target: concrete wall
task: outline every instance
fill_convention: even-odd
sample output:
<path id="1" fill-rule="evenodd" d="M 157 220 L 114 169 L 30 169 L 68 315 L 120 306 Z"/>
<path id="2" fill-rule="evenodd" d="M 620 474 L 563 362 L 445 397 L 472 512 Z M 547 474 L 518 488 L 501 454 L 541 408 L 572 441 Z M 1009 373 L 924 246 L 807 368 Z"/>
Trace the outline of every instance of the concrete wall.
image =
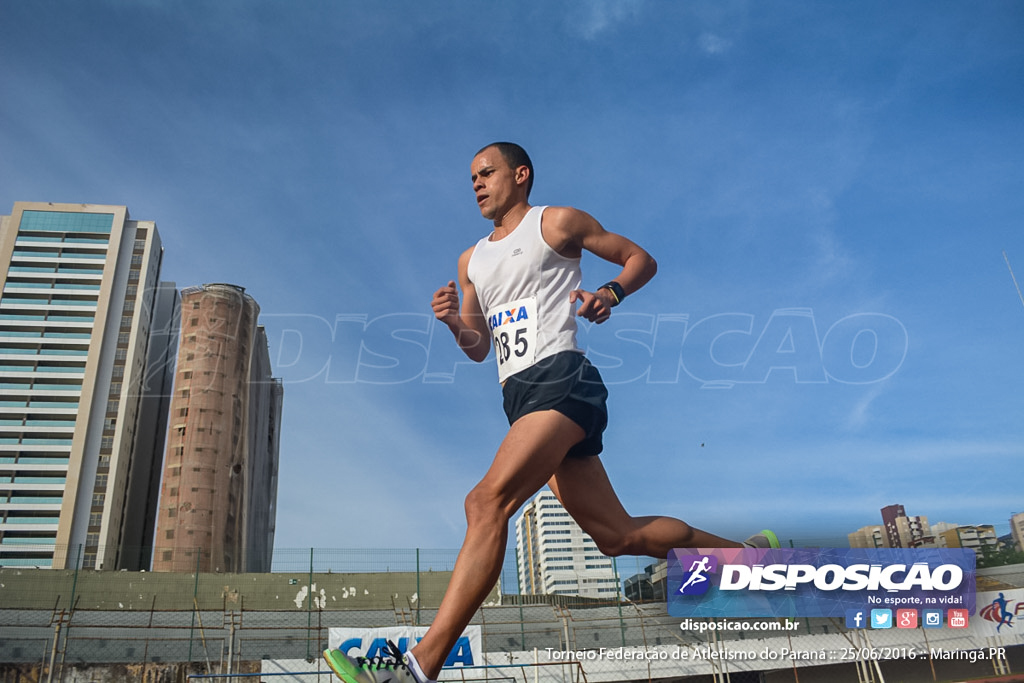
<path id="1" fill-rule="evenodd" d="M 64 570 L 32 570 L 8 568 L 0 570 L 0 605 L 6 609 L 70 609 L 72 593 L 78 610 L 192 610 L 194 597 L 203 610 L 220 610 L 226 606 L 256 610 L 339 610 L 437 608 L 450 579 L 450 572 L 413 572 L 312 574 L 313 592 L 310 598 L 310 573 L 248 574 L 199 573 L 197 582 L 195 574 L 174 573 L 78 571 Z M 496 586 L 486 601 L 496 603 L 498 596 Z"/>
<path id="2" fill-rule="evenodd" d="M 187 683 L 189 673 L 206 673 L 205 668 L 198 664 L 180 664 L 151 663 L 147 664 L 107 664 L 85 665 L 64 665 L 62 677 L 60 673 L 62 668 L 58 663 L 54 667 L 53 681 L 59 680 L 68 683 Z M 46 680 L 49 676 L 49 668 L 41 664 L 0 665 L 0 681 L 15 683 L 33 683 Z M 261 668 L 259 662 L 242 662 L 237 665 L 236 673 L 257 673 Z"/>

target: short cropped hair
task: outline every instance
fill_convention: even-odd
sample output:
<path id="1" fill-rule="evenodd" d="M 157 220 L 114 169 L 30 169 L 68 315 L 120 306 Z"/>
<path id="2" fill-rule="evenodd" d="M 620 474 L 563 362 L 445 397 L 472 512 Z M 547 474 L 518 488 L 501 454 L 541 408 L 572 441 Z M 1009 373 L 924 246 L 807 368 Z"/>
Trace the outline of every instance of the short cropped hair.
<path id="1" fill-rule="evenodd" d="M 476 153 L 478 155 L 485 150 L 493 147 L 497 149 L 505 160 L 513 170 L 521 166 L 527 166 L 529 173 L 527 184 L 527 197 L 529 197 L 534 181 L 534 168 L 531 160 L 525 149 L 516 143 L 508 142 L 494 142 L 483 147 Z"/>

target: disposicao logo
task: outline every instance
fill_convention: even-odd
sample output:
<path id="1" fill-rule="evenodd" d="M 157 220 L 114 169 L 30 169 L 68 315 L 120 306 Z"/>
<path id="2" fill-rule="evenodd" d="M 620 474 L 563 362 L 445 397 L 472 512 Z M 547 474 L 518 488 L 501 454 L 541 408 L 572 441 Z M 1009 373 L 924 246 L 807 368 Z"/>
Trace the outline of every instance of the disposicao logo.
<path id="1" fill-rule="evenodd" d="M 674 549 L 668 556 L 668 607 L 670 615 L 683 617 L 812 616 L 847 617 L 848 610 L 950 608 L 974 610 L 975 553 L 966 549 Z"/>
<path id="2" fill-rule="evenodd" d="M 698 595 L 706 593 L 711 584 L 709 575 L 716 572 L 718 565 L 718 559 L 712 555 L 692 555 L 679 558 L 682 567 L 688 567 L 679 590 L 680 595 Z"/>

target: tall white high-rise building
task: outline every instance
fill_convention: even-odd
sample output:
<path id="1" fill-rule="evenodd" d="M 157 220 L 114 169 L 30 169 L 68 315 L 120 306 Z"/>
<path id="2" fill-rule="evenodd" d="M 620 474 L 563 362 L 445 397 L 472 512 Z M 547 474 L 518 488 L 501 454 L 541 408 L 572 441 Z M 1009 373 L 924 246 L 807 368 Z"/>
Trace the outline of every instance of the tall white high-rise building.
<path id="1" fill-rule="evenodd" d="M 154 520 L 159 490 L 151 468 L 161 460 L 169 395 L 167 362 L 173 358 L 166 345 L 176 343 L 174 319 L 178 312 L 173 284 L 159 286 L 162 247 L 154 222 L 131 220 L 125 206 L 17 202 L 10 216 L 0 217 L 0 566 L 147 568 L 153 528 L 138 519 Z"/>
<path id="2" fill-rule="evenodd" d="M 584 532 L 549 490 L 544 490 L 525 505 L 516 523 L 516 535 L 520 589 L 523 594 L 551 594 L 613 599 L 619 595 L 618 583 L 612 560 L 600 552 L 592 538 Z"/>

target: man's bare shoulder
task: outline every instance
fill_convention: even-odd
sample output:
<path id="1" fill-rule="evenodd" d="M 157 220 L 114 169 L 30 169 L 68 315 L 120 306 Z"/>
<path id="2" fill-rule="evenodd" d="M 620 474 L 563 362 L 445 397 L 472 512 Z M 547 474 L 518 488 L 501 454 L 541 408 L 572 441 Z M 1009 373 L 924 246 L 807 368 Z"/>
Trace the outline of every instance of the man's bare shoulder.
<path id="1" fill-rule="evenodd" d="M 590 214 L 577 208 L 566 206 L 550 206 L 545 209 L 542 221 L 542 230 L 545 239 L 551 247 L 563 255 L 568 256 L 578 257 L 585 237 L 594 232 L 602 229 L 600 225 Z"/>
<path id="2" fill-rule="evenodd" d="M 593 217 L 583 210 L 569 206 L 549 206 L 545 208 L 543 219 L 546 223 L 550 222 L 553 224 L 570 224 L 582 221 L 594 221 Z"/>

